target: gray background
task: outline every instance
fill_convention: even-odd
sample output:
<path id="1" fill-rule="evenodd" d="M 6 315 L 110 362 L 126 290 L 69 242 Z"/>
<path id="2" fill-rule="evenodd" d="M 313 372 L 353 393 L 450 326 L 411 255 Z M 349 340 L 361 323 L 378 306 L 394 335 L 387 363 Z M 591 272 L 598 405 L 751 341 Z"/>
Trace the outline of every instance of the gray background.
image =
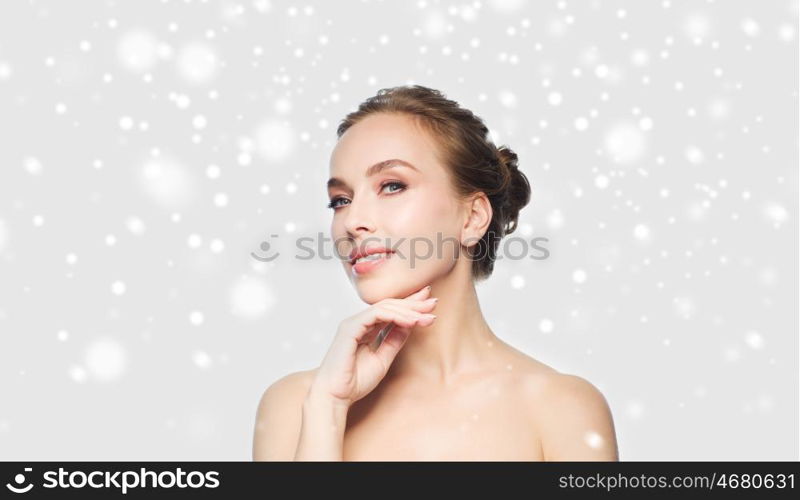
<path id="1" fill-rule="evenodd" d="M 603 390 L 613 410 L 622 460 L 792 460 L 798 458 L 798 1 L 374 1 L 140 1 L 8 1 L 0 6 L 0 460 L 249 460 L 256 405 L 264 389 L 282 375 L 319 364 L 339 321 L 363 308 L 337 260 L 295 260 L 294 238 L 329 232 L 331 216 L 324 187 L 337 124 L 348 111 L 383 87 L 415 82 L 441 90 L 485 119 L 496 143 L 512 146 L 533 186 L 532 202 L 522 212 L 517 237 L 547 237 L 550 259 L 499 260 L 494 276 L 477 288 L 488 322 L 505 341 L 563 372 L 581 375 Z M 251 257 L 264 240 L 281 254 L 268 264 Z"/>

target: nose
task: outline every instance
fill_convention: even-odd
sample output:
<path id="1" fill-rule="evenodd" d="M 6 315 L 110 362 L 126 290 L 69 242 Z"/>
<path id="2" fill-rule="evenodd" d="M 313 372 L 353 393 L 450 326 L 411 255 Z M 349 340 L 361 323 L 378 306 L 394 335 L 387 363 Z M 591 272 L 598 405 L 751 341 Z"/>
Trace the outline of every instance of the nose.
<path id="1" fill-rule="evenodd" d="M 343 221 L 344 228 L 350 237 L 354 239 L 358 239 L 375 231 L 374 220 L 374 213 L 368 204 L 363 201 L 352 201 L 347 205 L 347 209 Z"/>

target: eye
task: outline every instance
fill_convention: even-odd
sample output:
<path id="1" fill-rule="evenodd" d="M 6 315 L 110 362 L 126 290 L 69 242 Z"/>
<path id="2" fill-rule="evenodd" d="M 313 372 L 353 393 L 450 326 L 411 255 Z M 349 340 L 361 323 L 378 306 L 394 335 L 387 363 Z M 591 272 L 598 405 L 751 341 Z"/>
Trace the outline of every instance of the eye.
<path id="1" fill-rule="evenodd" d="M 335 209 L 339 207 L 339 205 L 337 205 L 337 202 L 342 200 L 346 200 L 346 198 L 339 197 L 335 197 L 337 198 L 334 198 L 329 202 L 327 206 L 328 208 Z"/>
<path id="2" fill-rule="evenodd" d="M 404 183 L 395 181 L 391 181 L 385 183 L 381 185 L 381 192 L 388 186 L 397 186 L 398 190 L 390 191 L 389 194 L 394 194 L 402 191 L 407 187 Z M 342 206 L 337 203 L 343 201 L 347 201 L 347 198 L 339 197 L 335 197 L 328 203 L 327 207 L 335 210 Z"/>
<path id="3" fill-rule="evenodd" d="M 401 188 L 397 191 L 393 191 L 394 193 L 398 192 L 406 187 L 406 185 L 400 182 L 392 181 L 384 183 L 381 186 L 382 191 L 385 187 L 393 185 L 398 186 Z"/>

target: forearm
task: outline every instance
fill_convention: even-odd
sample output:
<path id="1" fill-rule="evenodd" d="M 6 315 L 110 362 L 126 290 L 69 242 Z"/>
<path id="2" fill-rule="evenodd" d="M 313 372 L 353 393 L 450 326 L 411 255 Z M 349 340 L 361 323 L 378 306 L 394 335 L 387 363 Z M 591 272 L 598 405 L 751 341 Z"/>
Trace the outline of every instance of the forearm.
<path id="1" fill-rule="evenodd" d="M 302 423 L 298 445 L 295 456 L 295 461 L 341 461 L 343 457 L 343 442 L 347 416 L 347 407 L 329 398 L 309 393 L 303 404 Z"/>

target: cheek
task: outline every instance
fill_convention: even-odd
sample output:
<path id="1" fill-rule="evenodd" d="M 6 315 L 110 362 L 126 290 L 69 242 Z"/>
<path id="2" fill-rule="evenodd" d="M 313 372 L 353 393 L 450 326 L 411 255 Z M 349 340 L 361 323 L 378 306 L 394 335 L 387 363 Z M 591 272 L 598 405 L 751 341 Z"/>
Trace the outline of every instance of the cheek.
<path id="1" fill-rule="evenodd" d="M 451 203 L 442 198 L 440 194 L 420 191 L 417 196 L 403 204 L 402 210 L 393 211 L 384 218 L 394 234 L 404 234 L 410 237 L 436 235 L 436 233 L 450 234 L 457 225 L 455 219 L 456 213 Z"/>
<path id="2" fill-rule="evenodd" d="M 415 254 L 416 265 L 426 266 L 425 261 L 433 265 L 442 261 L 452 262 L 457 252 L 459 239 L 457 213 L 454 207 L 445 200 L 431 196 L 420 198 L 419 202 L 414 204 L 391 219 L 390 234 L 406 237 L 406 241 L 402 245 L 405 255 Z"/>
<path id="3" fill-rule="evenodd" d="M 344 259 L 349 253 L 352 247 L 348 240 L 346 231 L 343 225 L 335 220 L 331 224 L 330 231 L 331 243 L 334 253 L 334 257 Z"/>

